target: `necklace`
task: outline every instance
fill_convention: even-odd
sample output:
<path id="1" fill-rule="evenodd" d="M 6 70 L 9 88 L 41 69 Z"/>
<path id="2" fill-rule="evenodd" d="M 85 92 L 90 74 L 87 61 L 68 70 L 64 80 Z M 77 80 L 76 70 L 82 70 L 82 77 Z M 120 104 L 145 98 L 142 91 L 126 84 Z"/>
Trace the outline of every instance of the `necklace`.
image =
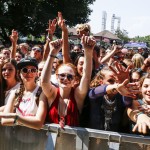
<path id="1" fill-rule="evenodd" d="M 69 102 L 69 99 L 64 99 L 63 102 L 64 102 L 65 106 L 66 107 L 62 107 L 62 106 L 63 103 L 59 103 L 61 102 L 59 101 L 63 99 L 61 99 L 59 99 L 58 110 L 59 119 L 59 123 L 61 128 L 64 129 L 65 123 L 65 117 L 67 114 L 67 110 Z"/>
<path id="2" fill-rule="evenodd" d="M 103 102 L 104 111 L 105 115 L 104 113 L 105 118 L 105 122 L 104 126 L 105 130 L 110 130 L 111 129 L 111 125 L 110 125 L 112 122 L 112 114 L 116 109 L 116 98 L 112 101 L 109 99 L 107 95 L 104 95 Z"/>

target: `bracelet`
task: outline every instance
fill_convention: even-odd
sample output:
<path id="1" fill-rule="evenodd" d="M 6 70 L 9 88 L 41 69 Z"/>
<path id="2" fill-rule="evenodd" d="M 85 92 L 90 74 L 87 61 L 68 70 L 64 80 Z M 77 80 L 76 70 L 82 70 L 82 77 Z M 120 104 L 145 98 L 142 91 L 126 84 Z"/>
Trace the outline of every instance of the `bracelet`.
<path id="1" fill-rule="evenodd" d="M 55 55 L 52 55 L 51 53 L 50 57 L 57 58 L 59 58 Z"/>
<path id="2" fill-rule="evenodd" d="M 17 125 L 17 121 L 19 118 L 19 116 L 17 114 L 14 119 L 14 123 L 13 121 L 14 125 Z"/>

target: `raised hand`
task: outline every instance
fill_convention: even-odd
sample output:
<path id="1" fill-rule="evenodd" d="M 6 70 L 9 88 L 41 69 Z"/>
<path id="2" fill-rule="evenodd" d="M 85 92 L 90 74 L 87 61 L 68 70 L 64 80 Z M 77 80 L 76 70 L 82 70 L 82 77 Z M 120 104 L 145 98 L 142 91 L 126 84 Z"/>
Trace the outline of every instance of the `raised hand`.
<path id="1" fill-rule="evenodd" d="M 67 28 L 65 22 L 65 20 L 64 20 L 61 12 L 58 12 L 58 16 L 57 19 L 58 25 L 62 30 L 66 30 Z"/>
<path id="2" fill-rule="evenodd" d="M 49 20 L 49 25 L 48 29 L 45 30 L 48 31 L 48 35 L 53 35 L 56 29 L 57 21 L 56 19 L 51 20 L 53 21 Z"/>
<path id="3" fill-rule="evenodd" d="M 49 46 L 50 44 L 50 55 L 55 55 L 59 52 L 62 47 L 62 39 L 60 39 L 50 42 Z"/>
<path id="4" fill-rule="evenodd" d="M 92 50 L 93 50 L 96 43 L 96 39 L 95 41 L 94 37 L 91 37 L 83 35 L 81 39 L 81 43 L 83 44 L 84 51 L 87 52 L 92 52 Z"/>
<path id="5" fill-rule="evenodd" d="M 109 66 L 109 67 L 112 71 L 114 74 L 113 78 L 114 77 L 115 78 L 116 82 L 121 83 L 126 79 L 129 79 L 129 71 L 131 66 L 129 66 L 126 68 L 124 68 L 121 64 L 116 61 L 115 60 L 114 66 L 115 64 L 115 68 L 110 65 Z"/>
<path id="6" fill-rule="evenodd" d="M 136 98 L 136 94 L 139 93 L 139 87 L 137 83 L 129 83 L 129 81 L 127 78 L 123 83 L 119 84 L 118 83 L 117 90 L 121 95 L 129 97 Z"/>
<path id="7" fill-rule="evenodd" d="M 18 32 L 13 29 L 12 32 L 12 33 L 9 37 L 12 43 L 17 43 L 18 37 Z"/>

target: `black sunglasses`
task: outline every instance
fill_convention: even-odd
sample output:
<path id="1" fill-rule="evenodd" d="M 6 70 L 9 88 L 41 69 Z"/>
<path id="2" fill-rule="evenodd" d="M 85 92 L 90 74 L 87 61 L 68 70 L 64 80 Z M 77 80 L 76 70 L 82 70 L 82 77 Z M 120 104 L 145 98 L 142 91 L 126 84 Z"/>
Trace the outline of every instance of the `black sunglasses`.
<path id="1" fill-rule="evenodd" d="M 70 81 L 72 81 L 74 77 L 75 76 L 71 74 L 67 74 L 63 73 L 61 74 L 57 74 L 59 79 L 62 80 L 64 80 L 66 78 Z"/>
<path id="2" fill-rule="evenodd" d="M 33 73 L 37 72 L 37 69 L 35 68 L 23 68 L 22 67 L 21 72 L 26 73 Z"/>

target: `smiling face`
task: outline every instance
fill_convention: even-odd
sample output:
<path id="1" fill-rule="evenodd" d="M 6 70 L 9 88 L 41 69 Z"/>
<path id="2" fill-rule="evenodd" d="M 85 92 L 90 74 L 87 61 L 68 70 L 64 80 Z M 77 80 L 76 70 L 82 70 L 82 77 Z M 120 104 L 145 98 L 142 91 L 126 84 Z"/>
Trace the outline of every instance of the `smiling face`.
<path id="1" fill-rule="evenodd" d="M 7 63 L 3 66 L 2 71 L 2 75 L 5 80 L 15 80 L 16 70 L 14 66 L 9 62 L 10 63 Z"/>
<path id="2" fill-rule="evenodd" d="M 141 90 L 143 98 L 149 105 L 150 103 L 150 78 L 145 78 L 142 85 Z"/>
<path id="3" fill-rule="evenodd" d="M 32 82 L 30 83 L 35 82 L 35 78 L 37 77 L 37 70 L 35 66 L 26 66 L 20 70 L 20 74 L 21 78 L 23 81 L 24 82 Z"/>
<path id="4" fill-rule="evenodd" d="M 61 66 L 58 70 L 57 74 L 57 78 L 59 86 L 59 87 L 64 88 L 69 88 L 73 87 L 74 83 L 75 74 L 73 69 L 69 66 L 66 66 L 65 65 Z"/>

